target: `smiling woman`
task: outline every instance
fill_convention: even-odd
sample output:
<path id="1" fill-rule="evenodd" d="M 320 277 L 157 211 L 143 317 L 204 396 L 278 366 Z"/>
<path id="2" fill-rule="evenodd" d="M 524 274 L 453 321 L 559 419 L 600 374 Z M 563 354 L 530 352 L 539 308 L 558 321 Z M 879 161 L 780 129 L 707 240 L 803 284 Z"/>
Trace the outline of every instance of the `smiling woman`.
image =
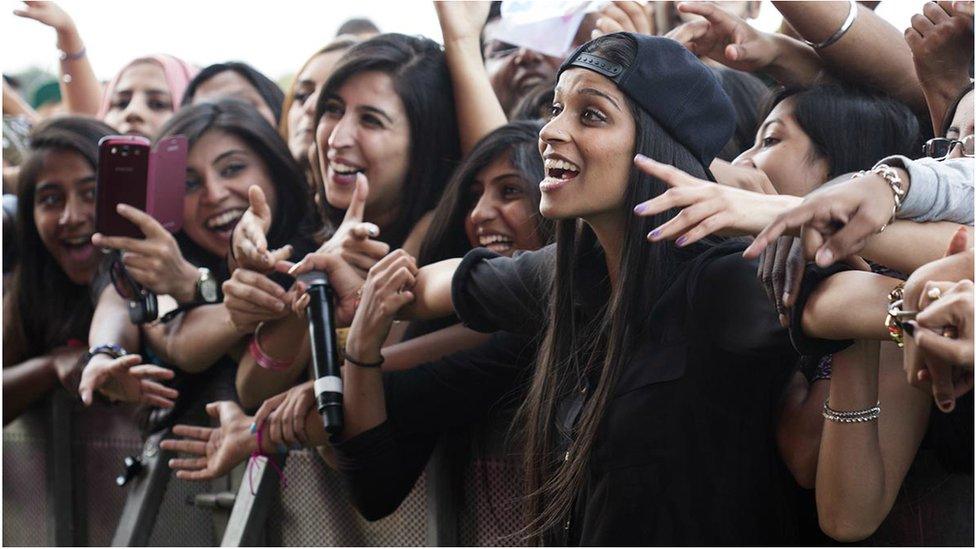
<path id="1" fill-rule="evenodd" d="M 362 173 L 368 178 L 370 189 L 364 219 L 379 226 L 382 240 L 394 247 L 402 245 L 423 216 L 435 206 L 460 154 L 452 89 L 445 58 L 439 45 L 428 39 L 395 34 L 384 34 L 353 46 L 343 57 L 323 87 L 315 111 L 315 147 L 318 175 L 324 183 L 328 219 L 337 227 L 351 200 L 357 173 Z"/>

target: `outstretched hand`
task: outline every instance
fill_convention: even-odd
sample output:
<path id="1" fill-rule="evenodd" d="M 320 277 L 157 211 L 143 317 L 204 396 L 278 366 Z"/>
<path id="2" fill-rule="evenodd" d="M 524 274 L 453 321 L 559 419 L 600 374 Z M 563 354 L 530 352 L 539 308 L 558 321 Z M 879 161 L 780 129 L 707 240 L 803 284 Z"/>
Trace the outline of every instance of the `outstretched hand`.
<path id="1" fill-rule="evenodd" d="M 637 155 L 634 161 L 637 168 L 667 184 L 671 188 L 656 197 L 636 206 L 634 210 L 636 215 L 647 217 L 668 211 L 673 208 L 681 208 L 680 212 L 671 220 L 656 228 L 648 234 L 648 239 L 653 242 L 675 238 L 677 246 L 687 246 L 711 234 L 728 235 L 755 234 L 778 212 L 798 199 L 794 197 L 763 194 L 717 184 L 694 177 L 674 167 L 654 161 L 642 155 Z"/>
<path id="2" fill-rule="evenodd" d="M 693 53 L 701 57 L 706 57 L 734 69 L 749 72 L 761 71 L 773 63 L 777 55 L 777 48 L 770 36 L 750 26 L 748 22 L 726 11 L 716 3 L 708 2 L 682 2 L 677 5 L 680 12 L 703 16 L 705 20 L 697 20 L 685 23 L 670 31 L 666 36 L 683 44 Z"/>
<path id="3" fill-rule="evenodd" d="M 389 245 L 385 243 L 374 239 L 379 236 L 380 230 L 375 224 L 363 221 L 365 213 L 366 203 L 369 193 L 368 181 L 365 175 L 360 173 L 357 178 L 349 206 L 346 211 L 342 222 L 330 239 L 319 248 L 318 252 L 337 252 L 351 266 L 355 269 L 361 278 L 365 278 L 368 271 L 378 261 L 389 253 Z"/>
<path id="4" fill-rule="evenodd" d="M 35 20 L 54 29 L 59 32 L 62 32 L 73 27 L 74 23 L 70 16 L 59 6 L 55 2 L 49 1 L 27 0 L 24 7 L 20 9 L 15 9 L 13 13 L 20 17 Z"/>
<path id="5" fill-rule="evenodd" d="M 176 471 L 177 478 L 196 481 L 208 480 L 225 475 L 234 467 L 245 460 L 256 448 L 256 437 L 251 431 L 252 419 L 245 415 L 238 404 L 231 401 L 210 402 L 206 407 L 207 414 L 218 421 L 219 425 L 213 428 L 180 424 L 173 427 L 173 434 L 183 438 L 163 440 L 160 444 L 161 449 L 190 455 L 194 457 L 176 458 L 169 460 L 169 466 Z"/>
<path id="6" fill-rule="evenodd" d="M 243 268 L 264 274 L 272 272 L 277 261 L 289 259 L 293 249 L 289 244 L 278 249 L 269 251 L 267 242 L 266 235 L 272 224 L 272 212 L 264 193 L 257 185 L 253 185 L 248 189 L 249 207 L 235 227 L 231 238 L 231 257 L 236 263 L 233 267 Z"/>
<path id="7" fill-rule="evenodd" d="M 83 370 L 79 387 L 79 392 L 85 406 L 89 406 L 93 399 L 94 391 L 98 390 L 109 398 L 125 402 L 136 402 L 166 408 L 172 408 L 179 393 L 175 390 L 162 384 L 158 381 L 172 379 L 175 374 L 172 370 L 150 364 L 141 364 L 141 357 L 137 355 L 126 355 L 115 359 L 103 354 L 96 354 Z"/>
<path id="8" fill-rule="evenodd" d="M 434 5 L 441 28 L 443 37 L 445 41 L 469 39 L 478 40 L 485 25 L 490 10 L 491 2 L 485 1 L 435 1 Z"/>

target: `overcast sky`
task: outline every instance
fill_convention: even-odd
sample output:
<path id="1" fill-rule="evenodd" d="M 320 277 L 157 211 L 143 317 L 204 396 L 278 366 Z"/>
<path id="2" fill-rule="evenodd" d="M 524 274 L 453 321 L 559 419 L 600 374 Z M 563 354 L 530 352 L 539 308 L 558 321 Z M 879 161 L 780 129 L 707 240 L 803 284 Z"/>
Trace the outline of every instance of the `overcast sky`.
<path id="1" fill-rule="evenodd" d="M 143 54 L 161 52 L 176 55 L 202 67 L 215 62 L 230 60 L 244 60 L 276 80 L 295 71 L 308 56 L 330 40 L 341 23 L 351 17 L 364 16 L 373 20 L 382 30 L 424 35 L 440 42 L 441 36 L 432 4 L 425 0 L 359 0 L 354 2 L 283 0 L 266 1 L 198 0 L 137 1 L 133 0 L 65 0 L 60 3 L 73 17 L 85 41 L 88 54 L 98 78 L 107 80 L 128 61 Z M 3 0 L 4 12 L 0 14 L 0 49 L 3 53 L 2 68 L 4 73 L 15 73 L 32 66 L 56 73 L 58 67 L 54 31 L 36 22 L 14 16 L 12 12 L 22 2 Z M 921 10 L 922 0 L 884 0 L 877 11 L 900 29 L 907 28 L 912 14 Z M 774 7 L 764 0 L 757 26 L 767 30 L 778 26 L 779 17 Z"/>

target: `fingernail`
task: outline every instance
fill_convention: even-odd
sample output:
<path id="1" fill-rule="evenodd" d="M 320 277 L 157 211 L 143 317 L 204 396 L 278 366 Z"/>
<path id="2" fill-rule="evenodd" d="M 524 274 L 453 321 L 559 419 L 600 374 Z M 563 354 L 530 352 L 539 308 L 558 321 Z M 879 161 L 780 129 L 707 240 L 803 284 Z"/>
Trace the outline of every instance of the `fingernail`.
<path id="1" fill-rule="evenodd" d="M 635 155 L 634 160 L 638 162 L 644 162 L 650 160 L 649 158 L 642 154 L 639 153 Z"/>
<path id="2" fill-rule="evenodd" d="M 909 321 L 902 324 L 903 329 L 904 333 L 910 337 L 914 338 L 915 330 L 915 321 Z"/>
<path id="3" fill-rule="evenodd" d="M 643 213 L 646 209 L 646 205 L 645 203 L 641 203 L 636 206 L 635 206 L 633 210 L 635 214 L 639 214 Z"/>
<path id="4" fill-rule="evenodd" d="M 680 236 L 675 242 L 676 246 L 680 247 L 684 246 L 687 240 L 687 236 Z"/>
<path id="5" fill-rule="evenodd" d="M 652 239 L 656 239 L 660 237 L 662 231 L 658 228 L 651 231 L 648 235 L 648 237 Z"/>
<path id="6" fill-rule="evenodd" d="M 785 327 L 789 326 L 788 325 L 787 317 L 783 314 L 779 314 L 778 317 L 779 322 L 781 326 Z"/>
<path id="7" fill-rule="evenodd" d="M 789 291 L 787 291 L 783 293 L 783 297 L 782 298 L 784 306 L 788 306 L 787 307 L 791 305 L 790 298 L 791 300 L 791 295 Z"/>
<path id="8" fill-rule="evenodd" d="M 833 252 L 829 249 L 824 248 L 818 251 L 816 255 L 816 262 L 818 266 L 824 267 L 828 266 L 832 263 L 833 259 Z"/>
<path id="9" fill-rule="evenodd" d="M 280 302 L 277 302 L 275 305 L 276 309 L 280 311 L 284 309 L 285 307 L 284 303 Z"/>
<path id="10" fill-rule="evenodd" d="M 257 430 L 257 426 L 255 422 L 252 422 L 249 429 L 251 434 L 252 434 L 256 433 Z"/>

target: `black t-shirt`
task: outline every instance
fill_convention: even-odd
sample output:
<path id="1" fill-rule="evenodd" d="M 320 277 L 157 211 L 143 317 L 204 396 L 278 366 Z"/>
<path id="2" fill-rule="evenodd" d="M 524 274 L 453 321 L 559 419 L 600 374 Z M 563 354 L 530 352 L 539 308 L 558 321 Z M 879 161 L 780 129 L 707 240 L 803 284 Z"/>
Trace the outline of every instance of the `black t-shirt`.
<path id="1" fill-rule="evenodd" d="M 742 259 L 743 242 L 728 242 L 710 249 L 686 264 L 648 314 L 647 328 L 631 358 L 623 364 L 590 454 L 585 485 L 577 497 L 568 528 L 546 534 L 548 545 L 713 545 L 778 544 L 794 542 L 796 528 L 791 491 L 793 483 L 777 452 L 773 430 L 779 398 L 799 354 L 834 352 L 847 343 L 811 340 L 782 327 L 756 276 L 756 262 Z M 455 275 L 452 293 L 454 308 L 465 325 L 480 331 L 504 330 L 534 337 L 545 327 L 556 248 L 552 246 L 506 259 L 481 248 L 468 253 Z M 582 280 L 593 281 L 577 304 L 581 314 L 593 314 L 593 307 L 609 298 L 605 264 L 598 260 L 585 265 Z M 590 390 L 559 404 L 556 423 L 573 425 Z M 810 266 L 805 274 L 804 291 L 794 316 L 800 316 L 806 295 L 826 276 L 846 267 L 823 270 Z"/>

